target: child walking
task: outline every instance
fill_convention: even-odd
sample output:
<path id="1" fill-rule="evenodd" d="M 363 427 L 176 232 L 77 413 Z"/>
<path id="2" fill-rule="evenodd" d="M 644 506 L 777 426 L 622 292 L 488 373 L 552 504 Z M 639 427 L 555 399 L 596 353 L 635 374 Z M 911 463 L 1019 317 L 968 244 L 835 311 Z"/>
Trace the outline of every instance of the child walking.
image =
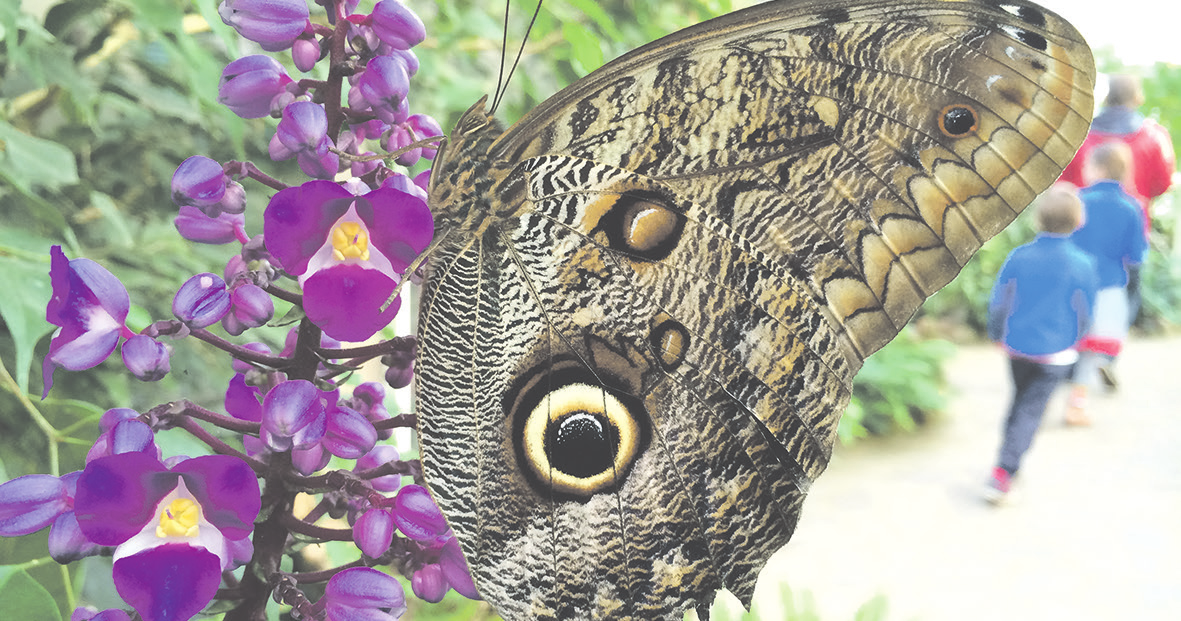
<path id="1" fill-rule="evenodd" d="M 1071 391 L 1066 412 L 1066 422 L 1071 425 L 1087 425 L 1091 422 L 1086 410 L 1088 392 L 1098 385 L 1101 373 L 1120 352 L 1130 324 L 1130 301 L 1128 296 L 1129 270 L 1142 262 L 1147 250 L 1143 213 L 1135 199 L 1122 188 L 1131 177 L 1132 152 L 1126 144 L 1114 140 L 1096 147 L 1085 160 L 1084 174 L 1092 183 L 1078 192 L 1085 208 L 1084 224 L 1070 236 L 1072 241 L 1095 260 L 1098 276 L 1098 291 L 1094 309 L 1094 321 L 1089 332 L 1079 345 L 1080 357 L 1073 374 Z"/>
<path id="2" fill-rule="evenodd" d="M 1013 400 L 1004 421 L 999 455 L 985 497 L 996 504 L 1004 499 L 1040 424 L 1048 402 L 1054 390 L 1068 375 L 1078 356 L 1074 348 L 1089 328 L 1098 282 L 1094 261 L 1070 241 L 1069 236 L 1082 223 L 1083 205 L 1072 185 L 1059 184 L 1047 191 L 1035 205 L 1038 226 L 1042 232 L 1031 242 L 1012 250 L 1002 267 L 990 297 L 988 329 L 990 338 L 1003 346 L 1008 355 L 1014 388 Z"/>

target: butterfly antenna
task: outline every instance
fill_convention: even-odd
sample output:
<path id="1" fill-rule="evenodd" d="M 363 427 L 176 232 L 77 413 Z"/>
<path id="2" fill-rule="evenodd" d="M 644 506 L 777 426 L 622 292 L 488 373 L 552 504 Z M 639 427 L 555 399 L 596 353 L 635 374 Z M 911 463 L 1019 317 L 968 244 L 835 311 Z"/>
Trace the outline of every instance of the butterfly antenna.
<path id="1" fill-rule="evenodd" d="M 502 40 L 500 62 L 498 73 L 498 82 L 494 94 L 493 112 L 500 98 L 502 85 L 505 85 L 504 72 L 507 50 L 508 29 L 510 9 L 510 0 L 506 0 L 505 5 L 504 26 L 502 30 Z"/>
<path id="2" fill-rule="evenodd" d="M 543 2 L 543 0 L 538 0 L 535 10 L 528 25 L 520 47 L 512 65 L 503 81 L 505 91 L 507 91 L 507 85 L 523 55 L 524 49 L 530 33 L 540 13 Z M 501 91 L 498 83 L 498 88 L 497 95 L 493 102 L 491 110 L 494 113 L 497 109 L 505 92 Z M 507 36 L 507 17 L 506 19 L 506 38 Z"/>

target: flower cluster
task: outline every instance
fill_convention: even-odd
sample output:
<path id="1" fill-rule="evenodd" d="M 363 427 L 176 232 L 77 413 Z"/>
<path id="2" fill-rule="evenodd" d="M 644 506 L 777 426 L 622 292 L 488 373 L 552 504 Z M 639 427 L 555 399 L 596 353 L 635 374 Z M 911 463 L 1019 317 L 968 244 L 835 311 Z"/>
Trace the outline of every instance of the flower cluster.
<path id="1" fill-rule="evenodd" d="M 138 380 L 156 381 L 171 373 L 171 340 L 194 339 L 229 353 L 233 372 L 219 411 L 179 399 L 142 411 L 116 407 L 103 414 L 82 468 L 64 475 L 31 474 L 0 484 L 0 536 L 23 536 L 49 527 L 49 555 L 61 564 L 96 555 L 111 555 L 113 583 L 126 608 L 78 607 L 71 619 L 185 621 L 216 604 L 231 619 L 260 619 L 270 598 L 288 606 L 294 619 L 394 619 L 407 609 L 398 573 L 407 577 L 417 598 L 436 603 L 451 589 L 471 599 L 479 597 L 455 537 L 422 481 L 420 464 L 388 444 L 395 429 L 415 427 L 415 417 L 386 410 L 387 392 L 410 384 L 417 345 L 412 337 L 382 338 L 399 309 L 398 289 L 433 239 L 434 223 L 426 202 L 427 172 L 411 175 L 407 168 L 435 156 L 440 127 L 430 116 L 411 112 L 408 96 L 419 63 L 412 49 L 427 36 L 421 19 L 400 0 L 379 0 L 367 14 L 357 13 L 359 0 L 323 0 L 328 19 L 312 19 L 306 0 L 223 0 L 217 10 L 221 20 L 266 52 L 290 53 L 289 64 L 267 54 L 252 54 L 227 63 L 217 87 L 219 101 L 243 119 L 275 118 L 268 150 L 272 160 L 294 159 L 305 178 L 289 183 L 270 176 L 251 162 L 220 162 L 198 154 L 181 162 L 170 180 L 177 232 L 188 241 L 234 248 L 220 273 L 202 272 L 179 284 L 171 308 L 173 317 L 130 329 L 131 296 L 115 275 L 88 258 L 68 258 L 60 246 L 50 248 L 52 294 L 45 316 L 57 328 L 43 362 L 44 396 L 50 394 L 56 369 L 76 371 L 98 366 L 119 348 L 124 365 Z M 308 540 L 355 548 L 353 562 L 295 572 L 283 569 Z M 156 442 L 162 429 L 181 429 L 209 448 L 206 455 L 169 455 Z M 270 195 L 261 214 L 262 231 L 248 231 L 247 204 L 254 183 Z M 253 331 L 273 323 L 278 311 L 299 321 L 274 348 L 265 343 L 275 332 Z M 383 363 L 385 383 L 350 380 L 368 360 Z M 293 77 L 287 66 L 299 72 L 329 77 Z"/>

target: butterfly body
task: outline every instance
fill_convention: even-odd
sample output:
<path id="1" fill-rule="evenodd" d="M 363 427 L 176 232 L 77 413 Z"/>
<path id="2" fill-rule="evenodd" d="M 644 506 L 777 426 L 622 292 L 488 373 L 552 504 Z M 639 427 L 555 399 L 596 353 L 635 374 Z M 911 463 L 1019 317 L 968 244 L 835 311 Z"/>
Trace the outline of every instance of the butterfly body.
<path id="1" fill-rule="evenodd" d="M 793 532 L 805 492 L 827 464 L 853 376 L 863 360 L 897 333 L 925 298 L 951 279 L 983 241 L 1002 228 L 1066 165 L 1089 125 L 1094 70 L 1088 49 L 1067 23 L 1024 2 L 773 2 L 690 28 L 627 55 L 549 99 L 504 133 L 479 103 L 465 114 L 437 159 L 429 192 L 441 245 L 431 257 L 422 307 L 417 385 L 423 465 L 429 487 L 454 529 L 481 593 L 508 619 L 676 618 L 688 607 L 707 605 L 722 587 L 749 604 L 759 569 Z"/>

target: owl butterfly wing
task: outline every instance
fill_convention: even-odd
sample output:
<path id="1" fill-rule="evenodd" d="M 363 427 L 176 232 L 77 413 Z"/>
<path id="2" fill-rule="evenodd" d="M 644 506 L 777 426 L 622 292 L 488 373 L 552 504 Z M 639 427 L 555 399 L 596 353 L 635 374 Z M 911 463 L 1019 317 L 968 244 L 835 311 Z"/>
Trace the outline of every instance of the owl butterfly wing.
<path id="1" fill-rule="evenodd" d="M 548 100 L 492 144 L 489 177 L 461 151 L 441 155 L 430 195 L 443 220 L 467 220 L 434 257 L 420 317 L 419 404 L 424 472 L 458 539 L 481 593 L 508 618 L 673 618 L 725 587 L 749 604 L 758 570 L 792 534 L 806 489 L 826 466 L 853 375 L 865 357 L 892 338 L 925 298 L 951 279 L 974 251 L 1056 178 L 1084 137 L 1090 120 L 1093 65 L 1087 46 L 1070 25 L 1031 4 L 947 2 L 773 3 L 707 22 L 630 53 Z M 468 213 L 453 198 L 476 185 L 490 204 Z"/>

